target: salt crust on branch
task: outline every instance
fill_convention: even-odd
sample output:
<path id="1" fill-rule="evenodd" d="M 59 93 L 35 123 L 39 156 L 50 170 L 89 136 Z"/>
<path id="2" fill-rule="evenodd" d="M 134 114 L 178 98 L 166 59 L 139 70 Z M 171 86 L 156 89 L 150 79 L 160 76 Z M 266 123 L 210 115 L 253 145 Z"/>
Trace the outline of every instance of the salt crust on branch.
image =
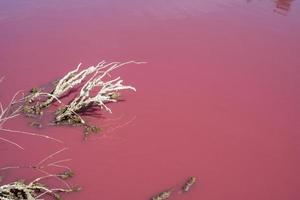
<path id="1" fill-rule="evenodd" d="M 65 107 L 65 108 L 58 111 L 56 117 L 55 121 L 58 123 L 67 120 L 77 120 L 78 123 L 85 124 L 85 121 L 80 117 L 78 113 L 83 110 L 91 106 L 99 106 L 109 112 L 112 111 L 104 104 L 110 102 L 117 102 L 118 95 L 118 91 L 127 89 L 137 91 L 133 86 L 123 85 L 123 80 L 119 77 L 109 80 L 103 80 L 107 77 L 111 77 L 110 72 L 120 67 L 130 63 L 141 64 L 145 62 L 140 62 L 130 61 L 122 63 L 118 62 L 107 63 L 103 61 L 98 64 L 99 65 L 89 67 L 86 69 L 79 72 L 80 65 L 74 70 L 70 72 L 59 81 L 52 93 L 56 98 L 58 98 L 67 91 L 73 88 L 77 85 L 83 82 L 88 75 L 92 75 L 91 76 L 82 87 L 78 96 L 73 99 L 70 104 Z M 47 106 L 51 102 L 55 99 L 51 97 L 46 101 Z M 92 93 L 96 88 L 98 91 L 96 94 L 92 95 Z"/>

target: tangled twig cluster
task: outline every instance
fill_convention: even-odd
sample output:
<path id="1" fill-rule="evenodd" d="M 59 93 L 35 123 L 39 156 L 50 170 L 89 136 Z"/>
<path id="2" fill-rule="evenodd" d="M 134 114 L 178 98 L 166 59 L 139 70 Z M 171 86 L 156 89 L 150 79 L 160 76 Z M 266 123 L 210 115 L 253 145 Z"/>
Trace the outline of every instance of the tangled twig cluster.
<path id="1" fill-rule="evenodd" d="M 75 123 L 80 123 L 84 124 L 86 122 L 77 114 L 81 111 L 91 106 L 99 106 L 106 109 L 106 111 L 111 112 L 111 110 L 104 103 L 111 102 L 117 102 L 119 95 L 118 91 L 128 89 L 135 91 L 135 88 L 131 86 L 123 85 L 123 81 L 120 77 L 110 80 L 105 81 L 106 76 L 110 76 L 110 72 L 124 65 L 131 63 L 140 64 L 141 62 L 130 61 L 123 63 L 118 62 L 108 63 L 102 60 L 98 65 L 90 67 L 78 73 L 78 68 L 70 73 L 69 73 L 59 81 L 54 91 L 57 91 L 53 95 L 55 94 L 57 98 L 62 94 L 80 83 L 88 76 L 86 75 L 93 74 L 90 78 L 82 87 L 78 96 L 72 100 L 70 104 L 66 106 L 62 109 L 58 111 L 56 117 L 55 121 L 58 123 L 63 121 L 70 120 Z M 99 90 L 94 95 L 92 94 L 95 90 Z"/>

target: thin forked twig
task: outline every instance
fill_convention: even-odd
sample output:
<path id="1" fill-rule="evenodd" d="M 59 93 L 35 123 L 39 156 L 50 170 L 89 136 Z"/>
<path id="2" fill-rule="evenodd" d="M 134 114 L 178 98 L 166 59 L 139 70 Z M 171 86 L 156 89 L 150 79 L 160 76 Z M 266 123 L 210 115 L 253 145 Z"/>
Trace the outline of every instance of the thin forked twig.
<path id="1" fill-rule="evenodd" d="M 40 161 L 37 165 L 37 166 L 41 166 L 40 165 L 48 160 L 58 154 L 68 149 L 66 148 L 64 148 L 51 154 Z"/>
<path id="2" fill-rule="evenodd" d="M 52 140 L 57 142 L 62 143 L 62 141 L 46 135 L 42 135 L 30 132 L 15 130 L 4 128 L 4 125 L 7 121 L 17 117 L 18 116 L 19 116 L 22 109 L 22 105 L 19 105 L 23 102 L 24 98 L 18 98 L 18 95 L 23 91 L 19 90 L 21 91 L 17 91 L 12 98 L 7 106 L 3 106 L 3 105 L 0 101 L 0 131 L 4 131 L 2 133 L 6 132 L 13 133 L 18 133 L 26 135 L 34 136 Z M 0 137 L 0 140 L 4 141 L 17 147 L 20 149 L 24 150 L 24 148 L 20 145 L 15 142 L 10 140 L 6 138 Z"/>

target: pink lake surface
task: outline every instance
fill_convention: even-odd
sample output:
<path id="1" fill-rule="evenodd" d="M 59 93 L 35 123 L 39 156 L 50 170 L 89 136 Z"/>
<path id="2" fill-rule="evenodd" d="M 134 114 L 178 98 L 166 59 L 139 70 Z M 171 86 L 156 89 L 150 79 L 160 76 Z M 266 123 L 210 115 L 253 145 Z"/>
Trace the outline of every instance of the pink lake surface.
<path id="1" fill-rule="evenodd" d="M 26 149 L 20 150 L 9 144 L 0 141 L 0 167 L 20 165 L 24 166 L 36 163 L 46 156 L 65 147 L 69 149 L 53 159 L 72 158 L 68 164 L 77 174 L 69 183 L 83 187 L 81 192 L 63 196 L 66 199 L 77 200 L 81 199 L 132 200 L 148 199 L 157 192 L 182 184 L 188 176 L 196 176 L 198 181 L 188 194 L 174 193 L 171 199 L 202 200 L 300 200 L 300 125 L 299 121 L 300 105 L 300 0 L 259 0 L 237 1 L 233 0 L 139 1 L 135 0 L 45 1 L 33 1 L 1 0 L 0 5 L 0 75 L 6 76 L 0 87 L 0 99 L 5 105 L 15 92 L 46 84 L 76 67 L 80 61 L 85 66 L 93 65 L 104 59 L 108 61 L 125 61 L 129 60 L 146 61 L 145 65 L 129 65 L 118 70 L 113 75 L 121 75 L 125 82 L 136 87 L 138 92 L 123 92 L 125 101 L 109 105 L 114 114 L 103 113 L 100 117 L 87 117 L 105 130 L 101 134 L 90 137 L 87 141 L 82 141 L 82 128 L 56 127 L 44 128 L 40 130 L 28 127 L 28 119 L 20 117 L 6 123 L 5 128 L 37 132 L 62 140 L 62 144 L 40 138 L 2 132 L 0 136 L 15 141 Z M 4 184 L 21 177 L 30 180 L 40 175 L 32 170 L 16 169 L 1 172 Z"/>

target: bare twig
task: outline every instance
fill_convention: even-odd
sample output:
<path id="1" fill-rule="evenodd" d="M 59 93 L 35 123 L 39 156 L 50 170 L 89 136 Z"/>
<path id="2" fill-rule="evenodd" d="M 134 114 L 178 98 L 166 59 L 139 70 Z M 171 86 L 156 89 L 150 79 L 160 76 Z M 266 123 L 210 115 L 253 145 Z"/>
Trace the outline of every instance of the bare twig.
<path id="1" fill-rule="evenodd" d="M 22 131 L 14 130 L 10 129 L 0 128 L 0 130 L 13 133 L 19 133 L 21 134 L 33 136 L 40 137 L 51 140 L 55 141 L 59 143 L 63 143 L 62 141 L 52 137 L 46 135 L 42 135 L 30 132 Z"/>
<path id="2" fill-rule="evenodd" d="M 66 148 L 64 148 L 51 154 L 40 161 L 40 162 L 36 165 L 39 166 L 48 160 L 52 158 L 56 155 L 68 149 Z"/>
<path id="3" fill-rule="evenodd" d="M 23 150 L 24 150 L 24 148 L 18 144 L 10 140 L 0 137 L 0 140 L 4 141 L 13 145 Z"/>
<path id="4" fill-rule="evenodd" d="M 12 98 L 7 106 L 4 106 L 0 101 L 0 131 L 2 131 L 2 133 L 16 133 L 33 136 L 40 137 L 56 141 L 57 142 L 62 143 L 62 141 L 46 135 L 42 135 L 35 133 L 23 131 L 15 130 L 4 128 L 4 124 L 9 120 L 10 120 L 19 116 L 22 110 L 23 106 L 22 104 L 24 100 L 24 97 L 18 98 L 18 97 L 21 93 L 21 91 L 17 91 Z M 6 138 L 0 137 L 0 140 L 4 141 L 17 147 L 23 150 L 25 149 L 20 145 L 15 142 L 10 140 Z"/>

